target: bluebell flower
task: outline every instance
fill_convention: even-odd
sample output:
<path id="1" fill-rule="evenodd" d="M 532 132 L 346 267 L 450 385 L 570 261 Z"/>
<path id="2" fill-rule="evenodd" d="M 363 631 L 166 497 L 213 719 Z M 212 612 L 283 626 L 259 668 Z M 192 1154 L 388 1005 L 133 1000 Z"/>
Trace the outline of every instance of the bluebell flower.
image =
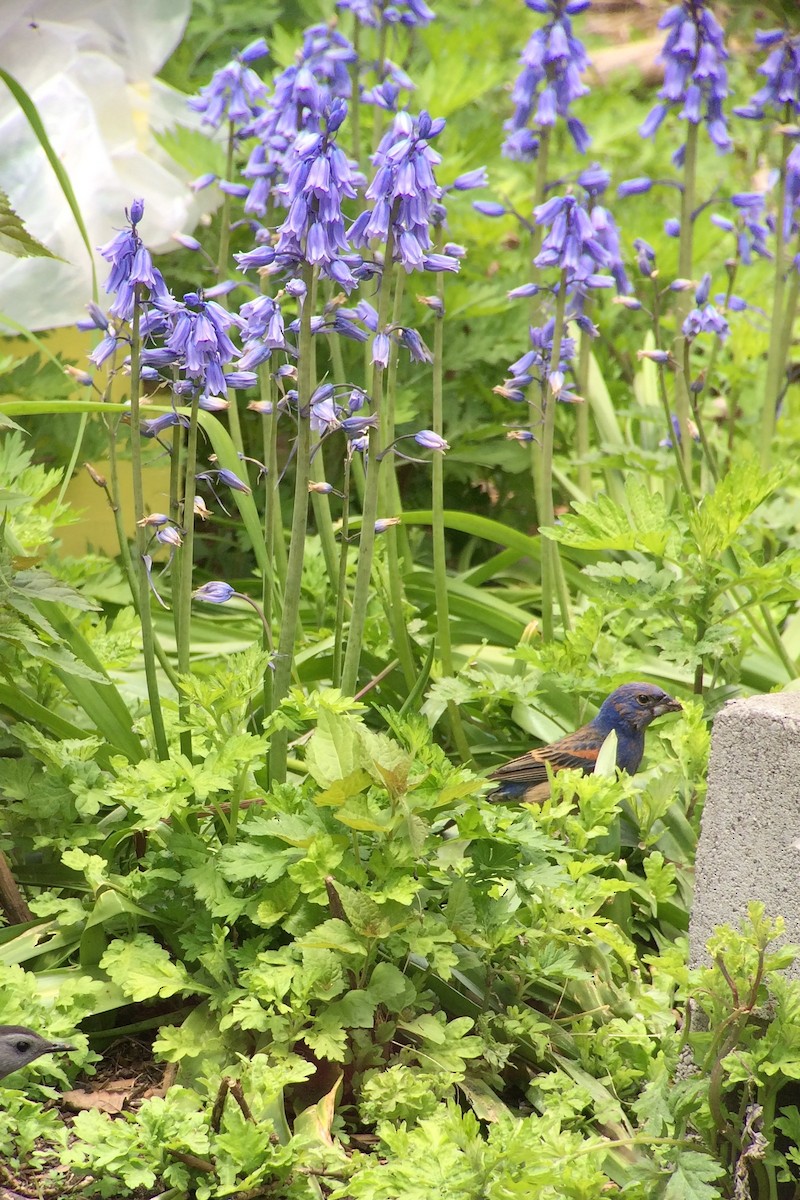
<path id="1" fill-rule="evenodd" d="M 720 342 L 724 342 L 730 333 L 730 329 L 726 319 L 709 300 L 711 281 L 711 275 L 706 273 L 697 287 L 695 294 L 695 308 L 691 310 L 682 325 L 682 332 L 688 341 L 692 341 L 701 333 L 710 332 L 719 338 Z"/>
<path id="2" fill-rule="evenodd" d="M 504 216 L 509 210 L 501 203 L 490 201 L 481 200 L 477 201 L 473 201 L 472 206 L 476 211 L 485 216 L 494 218 Z"/>
<path id="3" fill-rule="evenodd" d="M 109 309 L 110 315 L 129 322 L 133 316 L 137 285 L 152 297 L 166 294 L 166 287 L 160 272 L 153 266 L 151 257 L 138 234 L 138 225 L 144 210 L 144 201 L 134 199 L 129 214 L 129 226 L 117 233 L 113 239 L 99 248 L 99 252 L 112 266 L 105 284 L 105 291 L 116 296 Z"/>
<path id="4" fill-rule="evenodd" d="M 373 28 L 400 24 L 407 27 L 424 27 L 435 18 L 435 14 L 423 0 L 336 0 L 336 8 L 349 10 L 360 24 Z"/>
<path id="5" fill-rule="evenodd" d="M 394 237 L 394 258 L 409 272 L 414 269 L 439 270 L 458 270 L 457 257 L 451 254 L 438 255 L 432 252 L 431 226 L 434 207 L 439 203 L 442 192 L 435 179 L 434 169 L 442 158 L 429 144 L 444 129 L 444 119 L 433 119 L 424 110 L 416 119 L 406 112 L 399 112 L 384 135 L 372 160 L 376 171 L 364 195 L 373 206 L 359 215 L 349 232 L 354 246 L 367 246 L 372 239 L 386 241 L 391 221 Z"/>
<path id="6" fill-rule="evenodd" d="M 373 341 L 371 355 L 371 363 L 387 369 L 391 345 L 388 333 L 380 332 L 375 335 Z"/>
<path id="7" fill-rule="evenodd" d="M 577 176 L 576 181 L 579 186 L 585 190 L 590 199 L 596 199 L 605 192 L 610 184 L 611 176 L 599 163 L 595 162 L 588 167 L 583 169 Z"/>
<path id="8" fill-rule="evenodd" d="M 443 452 L 447 451 L 450 447 L 446 440 L 431 430 L 422 430 L 414 435 L 414 440 L 421 446 L 426 449 L 434 451 Z"/>
<path id="9" fill-rule="evenodd" d="M 740 117 L 759 120 L 769 111 L 782 122 L 800 114 L 800 34 L 790 34 L 788 30 L 776 29 L 768 31 L 757 31 L 755 35 L 756 46 L 771 51 L 757 72 L 766 78 L 766 84 L 757 91 L 746 105 L 734 107 L 733 112 Z"/>
<path id="10" fill-rule="evenodd" d="M 731 201 L 737 211 L 738 230 L 737 235 L 737 254 L 744 265 L 751 265 L 753 254 L 768 259 L 772 257 L 766 241 L 768 234 L 767 221 L 764 212 L 766 202 L 764 194 L 758 191 L 732 194 Z"/>
<path id="11" fill-rule="evenodd" d="M 534 260 L 534 265 L 541 267 L 555 267 L 566 273 L 567 285 L 578 282 L 585 286 L 604 286 L 596 281 L 596 273 L 610 265 L 611 256 L 601 242 L 589 214 L 573 195 L 552 197 L 534 210 L 535 223 L 545 226 L 547 230 L 540 251 Z"/>
<path id="12" fill-rule="evenodd" d="M 243 352 L 238 364 L 238 370 L 248 371 L 271 358 L 273 350 L 287 350 L 283 313 L 279 302 L 267 295 L 260 295 L 253 300 L 242 305 L 240 312 Z"/>
<path id="13" fill-rule="evenodd" d="M 140 434 L 147 438 L 156 438 L 158 434 L 169 428 L 179 425 L 189 429 L 190 422 L 188 416 L 172 411 L 153 418 L 146 419 L 140 422 Z"/>
<path id="14" fill-rule="evenodd" d="M 179 531 L 172 525 L 167 525 L 158 529 L 155 535 L 155 540 L 162 544 L 168 545 L 174 548 L 180 547 L 183 543 Z"/>
<path id="15" fill-rule="evenodd" d="M 192 593 L 193 599 L 216 604 L 224 604 L 237 594 L 235 589 L 227 582 L 215 580 L 207 582 Z"/>
<path id="16" fill-rule="evenodd" d="M 667 218 L 664 223 L 664 231 L 668 237 L 678 239 L 680 236 L 681 227 L 680 222 L 677 218 Z"/>
<path id="17" fill-rule="evenodd" d="M 606 267 L 610 272 L 619 294 L 627 294 L 632 290 L 621 254 L 619 230 L 612 213 L 602 205 L 595 203 L 590 210 L 590 218 L 597 242 L 605 251 L 607 255 Z"/>
<path id="18" fill-rule="evenodd" d="M 631 179 L 623 181 L 617 186 L 617 195 L 620 199 L 635 195 L 645 194 L 650 191 L 653 185 L 653 181 L 648 177 L 636 177 Z"/>
<path id="19" fill-rule="evenodd" d="M 520 58 L 522 69 L 514 85 L 512 97 L 515 107 L 513 115 L 503 124 L 508 136 L 503 145 L 503 152 L 507 157 L 523 161 L 532 161 L 538 154 L 539 138 L 528 129 L 531 120 L 538 129 L 554 126 L 557 116 L 566 120 L 568 130 L 578 151 L 584 154 L 591 140 L 582 122 L 570 114 L 571 104 L 589 91 L 580 80 L 589 63 L 583 44 L 573 35 L 571 17 L 588 7 L 588 0 L 526 0 L 527 6 L 550 19 L 532 34 Z"/>
<path id="20" fill-rule="evenodd" d="M 488 175 L 485 165 L 462 174 L 455 179 L 450 187 L 457 191 L 466 191 L 473 190 L 484 187 L 488 185 Z M 447 188 L 443 190 L 451 190 Z"/>
<path id="21" fill-rule="evenodd" d="M 670 414 L 670 421 L 673 432 L 673 437 L 665 437 L 659 441 L 659 447 L 672 449 L 674 444 L 681 445 L 682 441 L 682 436 L 680 423 L 678 417 L 674 414 Z M 699 430 L 696 424 L 693 420 L 687 419 L 687 431 L 694 442 L 700 442 L 700 437 Z"/>
<path id="22" fill-rule="evenodd" d="M 432 355 L 417 331 L 412 328 L 397 326 L 393 326 L 390 330 L 391 335 L 399 344 L 408 350 L 412 361 L 429 363 L 433 361 Z"/>
<path id="23" fill-rule="evenodd" d="M 189 98 L 188 107 L 202 115 L 202 122 L 216 130 L 225 119 L 237 127 L 245 126 L 261 108 L 261 102 L 267 94 L 267 87 L 250 67 L 249 63 L 267 54 L 268 50 L 265 40 L 260 38 L 250 44 L 221 69 L 215 72 L 209 84 L 202 88 L 198 96 Z"/>
<path id="24" fill-rule="evenodd" d="M 642 275 L 648 278 L 652 277 L 655 268 L 656 260 L 655 250 L 644 239 L 636 238 L 633 243 L 635 249 L 637 253 L 637 265 L 639 270 Z"/>
<path id="25" fill-rule="evenodd" d="M 641 137 L 653 136 L 670 110 L 680 105 L 679 117 L 695 125 L 705 123 L 710 137 L 719 152 L 728 152 L 732 147 L 723 110 L 723 102 L 728 95 L 726 62 L 729 56 L 724 44 L 723 30 L 704 0 L 683 0 L 663 14 L 658 27 L 668 31 L 659 59 L 664 63 L 665 72 L 664 83 L 658 94 L 661 102 L 654 107 L 640 128 Z M 674 165 L 682 166 L 685 150 L 683 145 L 673 156 Z"/>

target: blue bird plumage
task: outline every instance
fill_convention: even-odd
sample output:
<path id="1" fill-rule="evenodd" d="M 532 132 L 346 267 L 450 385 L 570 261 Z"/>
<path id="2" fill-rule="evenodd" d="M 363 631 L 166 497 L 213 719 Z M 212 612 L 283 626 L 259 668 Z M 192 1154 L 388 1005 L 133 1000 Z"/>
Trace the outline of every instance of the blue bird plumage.
<path id="1" fill-rule="evenodd" d="M 637 772 L 643 758 L 645 730 L 654 719 L 666 713 L 679 711 L 682 705 L 656 685 L 640 682 L 620 686 L 606 699 L 594 719 L 576 731 L 550 744 L 533 750 L 495 769 L 487 778 L 497 783 L 497 789 L 488 797 L 494 801 L 516 800 L 537 803 L 549 796 L 548 763 L 553 773 L 565 768 L 579 769 L 587 774 L 594 770 L 599 752 L 607 736 L 614 730 L 617 737 L 616 766 L 631 775 Z"/>

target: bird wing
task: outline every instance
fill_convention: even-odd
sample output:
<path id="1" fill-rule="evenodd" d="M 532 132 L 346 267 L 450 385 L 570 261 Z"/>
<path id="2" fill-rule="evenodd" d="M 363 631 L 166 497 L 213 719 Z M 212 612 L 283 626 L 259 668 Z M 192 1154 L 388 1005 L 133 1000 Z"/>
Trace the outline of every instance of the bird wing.
<path id="1" fill-rule="evenodd" d="M 604 740 L 603 735 L 588 725 L 551 744 L 535 749 L 496 768 L 487 778 L 502 784 L 522 784 L 530 787 L 547 782 L 547 763 L 555 773 L 564 768 L 578 769 L 586 773 L 593 771 L 600 748 Z"/>

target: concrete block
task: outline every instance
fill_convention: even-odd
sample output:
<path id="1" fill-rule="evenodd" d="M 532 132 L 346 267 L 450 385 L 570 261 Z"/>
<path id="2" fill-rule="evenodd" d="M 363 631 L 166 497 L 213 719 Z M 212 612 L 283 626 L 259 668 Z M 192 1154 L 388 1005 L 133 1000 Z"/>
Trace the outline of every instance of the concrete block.
<path id="1" fill-rule="evenodd" d="M 696 886 L 690 924 L 690 961 L 693 966 L 708 964 L 705 943 L 719 924 L 740 926 L 750 900 L 762 900 L 768 916 L 786 919 L 786 941 L 800 944 L 800 692 L 758 696 L 729 702 L 718 715 L 713 726 L 707 795 L 696 862 Z M 800 979 L 800 963 L 796 963 L 786 974 Z"/>

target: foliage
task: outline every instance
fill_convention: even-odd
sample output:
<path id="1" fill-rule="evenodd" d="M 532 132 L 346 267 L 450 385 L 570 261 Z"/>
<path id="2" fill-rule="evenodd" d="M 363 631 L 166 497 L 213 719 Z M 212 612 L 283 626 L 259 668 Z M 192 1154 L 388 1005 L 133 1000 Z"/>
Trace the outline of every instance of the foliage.
<path id="1" fill-rule="evenodd" d="M 67 1061 L 46 1057 L 0 1085 L 0 1184 L 23 1178 L 43 1194 L 103 1196 L 450 1197 L 764 1198 L 800 1185 L 796 1034 L 800 998 L 779 918 L 752 905 L 742 930 L 718 929 L 705 967 L 687 967 L 693 857 L 704 800 L 710 718 L 730 694 L 776 688 L 796 678 L 798 574 L 797 399 L 790 356 L 797 304 L 796 219 L 780 221 L 790 184 L 788 112 L 773 141 L 785 143 L 774 193 L 759 181 L 766 142 L 752 122 L 730 127 L 738 152 L 721 167 L 700 123 L 685 133 L 684 166 L 663 142 L 634 140 L 653 99 L 639 80 L 592 87 L 591 154 L 618 182 L 645 173 L 615 204 L 623 267 L 636 281 L 612 303 L 594 286 L 605 265 L 596 245 L 555 262 L 548 202 L 563 216 L 582 189 L 576 129 L 537 121 L 538 170 L 499 153 L 521 33 L 519 0 L 464 6 L 441 0 L 435 21 L 359 30 L 360 67 L 338 41 L 342 94 L 356 77 L 386 103 L 315 106 L 311 89 L 291 119 L 312 124 L 292 145 L 314 158 L 315 190 L 295 161 L 263 213 L 246 210 L 228 185 L 202 243 L 157 260 L 174 298 L 166 300 L 146 247 L 146 213 L 137 199 L 103 254 L 113 269 L 109 313 L 91 309 L 97 343 L 89 377 L 49 354 L 0 361 L 2 540 L 0 551 L 1 848 L 31 917 L 0 928 L 0 1021 L 44 1029 L 76 1046 Z M 629 778 L 604 759 L 594 774 L 560 771 L 541 806 L 494 804 L 483 768 L 577 727 L 622 679 L 656 678 L 684 698 L 681 719 L 651 730 L 644 770 Z M 303 25 L 331 17 L 324 0 L 276 7 L 200 0 L 167 77 L 188 91 L 247 75 L 265 27 L 272 60 L 262 77 L 292 68 Z M 349 235 L 389 180 L 394 79 L 409 106 L 392 153 L 414 167 L 350 255 L 327 243 L 339 210 L 301 237 L 299 225 L 320 206 L 336 139 L 375 183 L 336 196 Z M 140 1038 L 165 1078 L 113 1116 L 93 1106 L 66 1120 L 52 1103 L 69 1079 L 107 1079 L 103 1054 L 120 1034 Z M 63 559 L 57 529 L 76 517 L 64 500 L 64 482 L 87 455 L 98 499 L 114 513 L 120 555 Z M 225 118 L 222 132 L 161 135 L 188 171 L 247 181 L 255 127 Z M 733 195 L 761 192 L 747 230 L 774 255 L 746 266 Z M 740 11 L 731 85 L 749 95 L 749 15 Z M 354 34 L 353 2 L 338 23 L 307 33 L 302 54 L 319 69 L 317 39 Z M 459 196 L 487 163 L 493 220 Z M 171 466 L 167 498 L 152 481 L 166 452 Z M 257 300 L 282 324 L 254 328 Z M 223 305 L 201 290 L 232 279 Z M 297 186 L 291 222 L 281 204 Z M 585 187 L 589 221 L 600 199 Z"/>

